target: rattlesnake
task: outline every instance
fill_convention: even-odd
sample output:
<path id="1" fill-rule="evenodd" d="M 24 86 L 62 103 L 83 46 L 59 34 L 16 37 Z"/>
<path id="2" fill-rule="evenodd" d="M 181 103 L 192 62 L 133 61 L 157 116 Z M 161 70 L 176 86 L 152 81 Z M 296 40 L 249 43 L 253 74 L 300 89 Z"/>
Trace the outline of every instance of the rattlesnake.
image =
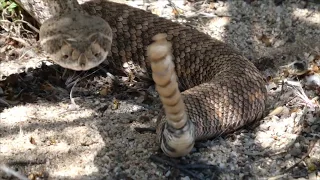
<path id="1" fill-rule="evenodd" d="M 48 20 L 49 13 L 32 14 L 40 22 L 46 21 L 40 30 L 40 40 L 44 49 L 56 63 L 68 68 L 76 70 L 85 70 L 99 65 L 108 54 L 106 61 L 113 70 L 117 69 L 126 73 L 132 73 L 138 78 L 154 79 L 164 107 L 165 116 L 159 119 L 157 126 L 157 136 L 163 150 L 168 156 L 177 157 L 186 155 L 190 152 L 196 140 L 207 139 L 230 132 L 261 118 L 265 109 L 266 91 L 263 79 L 256 67 L 244 57 L 229 46 L 203 33 L 189 27 L 159 17 L 148 12 L 121 4 L 101 0 L 94 0 L 80 5 L 74 0 L 48 0 L 49 6 L 56 16 Z M 32 6 L 36 9 L 43 8 L 42 2 L 22 0 L 22 4 L 27 8 Z M 155 43 L 149 46 L 152 42 L 152 36 L 156 39 Z M 166 41 L 164 34 L 158 33 L 166 33 Z"/>

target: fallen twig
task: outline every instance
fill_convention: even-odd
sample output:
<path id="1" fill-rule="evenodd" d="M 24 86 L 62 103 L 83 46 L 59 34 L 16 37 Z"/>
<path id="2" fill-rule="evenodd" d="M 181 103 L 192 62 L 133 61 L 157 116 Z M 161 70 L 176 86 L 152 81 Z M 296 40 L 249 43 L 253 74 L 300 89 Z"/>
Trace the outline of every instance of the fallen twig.
<path id="1" fill-rule="evenodd" d="M 187 175 L 188 175 L 194 178 L 199 179 L 203 179 L 197 175 L 189 170 L 186 169 L 182 167 L 182 166 L 167 160 L 161 158 L 155 155 L 151 155 L 150 158 L 152 161 L 163 164 L 168 165 L 170 166 L 178 169 Z"/>
<path id="2" fill-rule="evenodd" d="M 300 160 L 285 170 L 284 169 L 283 174 L 287 173 L 303 161 L 311 152 L 317 141 L 317 140 L 315 141 L 311 141 L 309 148 L 306 154 L 304 154 Z"/>
<path id="3" fill-rule="evenodd" d="M 314 140 L 316 141 L 311 141 L 308 151 L 302 156 L 302 158 L 291 166 L 284 170 L 282 172 L 275 176 L 267 178 L 269 179 L 267 180 L 276 180 L 282 178 L 290 171 L 304 160 L 311 152 L 318 140 Z"/>
<path id="4" fill-rule="evenodd" d="M 0 164 L 0 169 L 6 173 L 14 176 L 20 179 L 21 180 L 29 180 L 28 178 L 19 173 L 15 171 L 3 164 L 1 166 Z"/>

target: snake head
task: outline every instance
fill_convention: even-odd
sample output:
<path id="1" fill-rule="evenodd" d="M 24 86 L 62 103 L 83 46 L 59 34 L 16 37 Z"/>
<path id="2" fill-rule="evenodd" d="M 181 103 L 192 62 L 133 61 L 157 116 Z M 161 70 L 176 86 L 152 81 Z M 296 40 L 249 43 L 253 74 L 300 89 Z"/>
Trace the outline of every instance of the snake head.
<path id="1" fill-rule="evenodd" d="M 111 48 L 112 40 L 112 31 L 109 25 L 104 20 L 99 17 L 79 14 L 69 14 L 64 16 L 54 17 L 46 21 L 40 28 L 40 43 L 43 49 L 54 62 L 65 68 L 66 68 L 78 71 L 84 70 L 88 70 L 97 66 L 105 60 Z"/>

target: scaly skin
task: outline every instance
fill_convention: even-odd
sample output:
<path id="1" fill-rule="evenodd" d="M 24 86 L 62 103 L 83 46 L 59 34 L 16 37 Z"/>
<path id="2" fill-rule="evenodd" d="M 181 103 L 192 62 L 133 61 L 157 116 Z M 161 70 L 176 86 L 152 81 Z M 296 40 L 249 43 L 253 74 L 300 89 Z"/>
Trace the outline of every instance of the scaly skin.
<path id="1" fill-rule="evenodd" d="M 186 109 L 178 112 L 171 112 L 165 108 L 166 116 L 158 123 L 157 132 L 163 150 L 167 155 L 175 157 L 182 156 L 188 153 L 196 140 L 205 139 L 231 132 L 249 123 L 261 118 L 265 109 L 266 91 L 263 79 L 256 67 L 249 61 L 229 46 L 203 33 L 189 27 L 164 19 L 145 11 L 124 5 L 105 1 L 94 0 L 80 5 L 88 14 L 100 17 L 110 25 L 113 33 L 112 45 L 107 60 L 111 68 L 126 72 L 131 71 L 138 77 L 145 78 L 151 78 L 151 67 L 150 62 L 146 56 L 148 47 L 152 42 L 152 37 L 159 33 L 168 34 L 166 38 L 172 45 L 172 52 L 169 50 L 160 57 L 160 62 L 168 57 L 172 56 L 179 87 L 182 92 L 182 105 L 177 105 Z M 169 85 L 160 85 L 165 87 L 164 90 L 158 91 L 165 107 L 176 100 L 173 93 L 163 94 L 170 89 L 176 89 L 174 78 L 169 80 Z M 173 71 L 166 71 L 164 66 L 160 72 L 168 72 L 169 74 L 162 73 L 164 78 L 175 76 Z M 33 14 L 40 21 L 46 18 L 43 14 L 38 16 Z M 123 68 L 124 63 L 129 65 L 128 69 Z M 37 6 L 35 0 L 30 4 Z M 163 42 L 165 40 L 160 40 L 155 44 Z M 164 102 L 164 96 L 169 99 Z M 160 56 L 155 52 L 154 57 Z M 186 112 L 179 116 L 179 112 Z M 154 78 L 158 86 L 159 82 Z M 153 50 L 149 55 L 152 56 Z"/>
<path id="2" fill-rule="evenodd" d="M 88 70 L 97 66 L 105 60 L 111 48 L 112 38 L 112 31 L 108 23 L 101 18 L 96 16 L 87 14 L 76 1 L 45 0 L 47 6 L 49 7 L 52 17 L 46 20 L 40 27 L 39 40 L 43 50 L 48 54 L 53 61 L 65 68 L 72 69 L 77 71 Z"/>
<path id="3" fill-rule="evenodd" d="M 161 144 L 161 148 L 165 154 L 172 157 L 176 157 L 186 155 L 190 152 L 194 144 L 195 140 L 195 127 L 191 120 L 189 122 L 184 102 L 183 101 L 181 93 L 178 87 L 177 79 L 176 74 L 174 68 L 173 58 L 171 52 L 172 45 L 166 39 L 166 34 L 157 34 L 152 38 L 156 41 L 150 45 L 147 52 L 147 55 L 151 63 L 152 72 L 152 76 L 154 81 L 156 85 L 156 89 L 158 92 L 163 105 L 166 116 L 166 118 L 162 120 L 163 124 L 164 125 L 158 126 L 157 132 L 159 133 L 158 139 Z"/>

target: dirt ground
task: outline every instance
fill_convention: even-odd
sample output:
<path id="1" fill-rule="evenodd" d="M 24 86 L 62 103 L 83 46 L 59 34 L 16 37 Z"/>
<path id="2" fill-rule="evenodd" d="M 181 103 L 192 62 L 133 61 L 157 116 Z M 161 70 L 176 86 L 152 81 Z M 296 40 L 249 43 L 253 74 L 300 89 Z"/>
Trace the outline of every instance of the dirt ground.
<path id="1" fill-rule="evenodd" d="M 52 64 L 42 52 L 37 42 L 37 33 L 17 23 L 1 20 L 0 53 L 0 179 L 16 179 L 15 172 L 29 179 L 173 179 L 314 179 L 320 179 L 320 115 L 319 108 L 320 80 L 320 2 L 316 0 L 312 1 L 294 0 L 260 0 L 218 1 L 212 2 L 208 0 L 185 3 L 181 0 L 142 2 L 144 1 L 121 1 L 135 7 L 148 10 L 156 14 L 193 27 L 233 46 L 257 66 L 268 82 L 266 86 L 268 90 L 268 106 L 266 117 L 253 126 L 245 128 L 227 136 L 197 143 L 192 153 L 185 157 L 177 159 L 170 159 L 162 155 L 156 142 L 156 136 L 153 131 L 157 115 L 161 109 L 161 105 L 153 86 L 146 83 L 136 81 L 131 78 L 110 74 L 102 67 L 93 69 L 87 72 L 73 72 Z"/>

